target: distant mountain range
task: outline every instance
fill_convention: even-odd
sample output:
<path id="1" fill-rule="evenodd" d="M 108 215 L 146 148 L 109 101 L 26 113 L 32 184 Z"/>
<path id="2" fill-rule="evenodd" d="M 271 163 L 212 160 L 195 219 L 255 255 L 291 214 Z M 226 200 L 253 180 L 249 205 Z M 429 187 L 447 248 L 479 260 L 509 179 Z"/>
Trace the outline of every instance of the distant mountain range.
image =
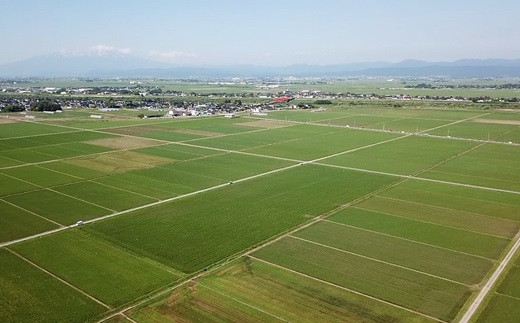
<path id="1" fill-rule="evenodd" d="M 112 53 L 94 53 L 71 55 L 55 54 L 35 57 L 17 62 L 0 65 L 0 77 L 143 77 L 172 78 L 193 78 L 198 77 L 213 78 L 236 77 L 274 77 L 293 76 L 297 77 L 310 76 L 320 77 L 329 76 L 334 77 L 349 76 L 418 77 L 424 76 L 469 77 L 520 77 L 520 59 L 511 60 L 503 59 L 464 59 L 451 62 L 429 62 L 417 60 L 405 60 L 399 63 L 379 62 L 369 62 L 345 64 L 323 65 L 307 65 L 303 64 L 278 67 L 274 66 L 244 65 L 211 66 L 207 65 L 178 66 L 136 57 L 128 54 Z"/>

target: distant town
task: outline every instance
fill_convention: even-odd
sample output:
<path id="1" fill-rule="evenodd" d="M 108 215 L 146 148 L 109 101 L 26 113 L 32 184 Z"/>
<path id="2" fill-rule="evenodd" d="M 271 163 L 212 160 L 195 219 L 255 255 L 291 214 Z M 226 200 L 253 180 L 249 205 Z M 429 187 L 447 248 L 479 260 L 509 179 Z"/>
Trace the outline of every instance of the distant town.
<path id="1" fill-rule="evenodd" d="M 518 84 L 470 85 L 454 85 L 423 83 L 409 85 L 404 82 L 403 87 L 396 90 L 396 94 L 337 92 L 305 89 L 299 90 L 282 90 L 282 85 L 267 81 L 243 83 L 224 81 L 202 82 L 200 86 L 206 86 L 207 90 L 203 92 L 173 90 L 151 85 L 143 81 L 127 81 L 128 86 L 90 86 L 80 87 L 74 86 L 58 87 L 40 86 L 40 82 L 30 85 L 21 86 L 17 80 L 1 80 L 0 85 L 0 112 L 41 111 L 51 111 L 82 108 L 91 108 L 103 110 L 109 110 L 125 108 L 146 110 L 152 112 L 142 115 L 147 117 L 170 116 L 191 116 L 233 113 L 248 110 L 257 112 L 281 107 L 272 103 L 279 96 L 295 99 L 294 103 L 284 102 L 284 108 L 315 108 L 315 105 L 331 104 L 336 100 L 385 100 L 408 101 L 442 101 L 484 103 L 518 103 L 520 98 L 515 96 L 505 98 L 485 96 L 443 95 L 433 93 L 429 95 L 406 94 L 407 90 L 422 89 L 480 89 L 519 89 Z M 231 86 L 246 85 L 255 91 L 232 92 L 228 91 L 219 92 L 211 90 L 214 88 Z M 327 81 L 316 81 L 308 85 L 327 84 Z M 87 85 L 94 81 L 86 80 Z"/>

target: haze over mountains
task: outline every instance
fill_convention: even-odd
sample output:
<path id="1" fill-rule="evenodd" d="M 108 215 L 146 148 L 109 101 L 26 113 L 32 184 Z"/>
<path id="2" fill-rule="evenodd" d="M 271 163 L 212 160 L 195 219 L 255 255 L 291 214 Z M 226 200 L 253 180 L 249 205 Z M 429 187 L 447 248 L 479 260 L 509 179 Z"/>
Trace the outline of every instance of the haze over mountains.
<path id="1" fill-rule="evenodd" d="M 451 62 L 430 62 L 418 60 L 405 60 L 398 63 L 382 62 L 367 62 L 327 65 L 309 65 L 303 64 L 283 66 L 239 65 L 175 65 L 133 56 L 129 54 L 117 52 L 91 52 L 76 54 L 56 54 L 39 56 L 16 62 L 0 65 L 0 77 L 148 77 L 169 78 L 212 77 L 251 77 L 314 76 L 318 77 L 331 76 L 359 76 L 410 77 L 431 76 L 464 77 L 520 77 L 520 59 L 509 60 L 505 59 L 463 59 Z"/>

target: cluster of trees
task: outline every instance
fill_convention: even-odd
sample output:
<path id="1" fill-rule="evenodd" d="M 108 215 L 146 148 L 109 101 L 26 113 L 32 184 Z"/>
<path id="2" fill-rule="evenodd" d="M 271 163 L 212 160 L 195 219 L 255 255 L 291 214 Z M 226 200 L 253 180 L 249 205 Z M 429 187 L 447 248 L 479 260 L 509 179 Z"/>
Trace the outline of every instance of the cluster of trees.
<path id="1" fill-rule="evenodd" d="M 406 85 L 405 88 L 428 89 L 455 89 L 459 88 L 470 89 L 520 89 L 520 83 L 495 84 L 494 85 L 474 84 L 465 84 L 453 85 L 447 84 L 439 85 L 435 85 L 424 83 L 420 83 L 415 85 Z"/>
<path id="2" fill-rule="evenodd" d="M 332 101 L 330 100 L 326 100 L 320 99 L 322 100 L 317 100 L 313 103 L 315 104 L 322 105 L 328 105 L 332 104 Z"/>
<path id="3" fill-rule="evenodd" d="M 49 101 L 39 101 L 31 103 L 30 108 L 33 111 L 53 111 L 62 110 L 61 105 L 55 102 Z"/>
<path id="4" fill-rule="evenodd" d="M 3 112 L 18 112 L 23 111 L 26 109 L 21 105 L 14 104 L 10 104 L 0 110 Z"/>

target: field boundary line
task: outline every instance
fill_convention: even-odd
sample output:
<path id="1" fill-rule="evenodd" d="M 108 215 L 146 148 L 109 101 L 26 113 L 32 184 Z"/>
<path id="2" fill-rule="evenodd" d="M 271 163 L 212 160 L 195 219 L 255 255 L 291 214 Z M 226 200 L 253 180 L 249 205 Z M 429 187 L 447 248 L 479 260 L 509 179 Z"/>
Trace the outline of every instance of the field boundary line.
<path id="1" fill-rule="evenodd" d="M 419 132 L 420 133 L 428 132 L 434 130 L 448 126 L 468 121 L 472 119 L 480 118 L 481 117 L 491 114 L 491 112 L 487 112 L 489 113 L 486 113 L 471 117 L 459 120 L 449 123 L 439 126 L 427 129 Z"/>
<path id="2" fill-rule="evenodd" d="M 505 203 L 487 200 L 483 200 L 477 199 L 471 197 L 456 195 L 452 195 L 444 193 L 441 193 L 433 191 L 428 190 L 424 190 L 424 192 L 432 193 L 436 195 L 449 196 L 454 196 L 457 198 L 472 201 L 483 201 L 487 203 L 494 204 L 511 207 L 519 207 L 514 205 Z M 414 190 L 409 188 L 403 187 L 399 187 L 399 189 L 403 190 L 414 191 Z M 471 213 L 473 212 L 466 211 L 462 211 L 465 212 Z M 381 196 L 383 195 L 378 195 Z M 516 220 L 511 220 L 514 221 Z"/>
<path id="3" fill-rule="evenodd" d="M 179 199 L 188 197 L 213 190 L 230 185 L 231 181 L 226 183 L 220 184 L 195 191 L 150 203 L 142 205 L 121 211 L 117 211 L 102 207 L 103 208 L 113 212 L 113 213 L 93 219 L 83 221 L 83 224 L 92 223 L 103 220 L 120 215 L 143 209 L 166 203 Z M 242 182 L 275 173 L 299 166 L 299 164 L 295 164 L 258 174 L 235 180 L 232 182 L 237 183 Z M 6 246 L 23 241 L 29 240 L 33 238 L 39 237 L 56 232 L 56 230 L 50 230 L 34 235 L 19 239 L 3 242 L 0 246 Z M 70 196 L 72 198 L 98 206 L 94 203 L 88 202 L 76 197 Z M 66 194 L 47 188 L 48 190 L 67 196 L 69 195 Z M 62 228 L 62 230 L 78 226 L 75 224 L 70 226 Z"/>
<path id="4" fill-rule="evenodd" d="M 376 132 L 381 132 L 399 134 L 406 134 L 415 136 L 426 137 L 448 140 L 468 141 L 473 142 L 485 143 L 490 144 L 509 145 L 520 146 L 520 143 L 512 143 L 504 141 L 489 140 L 473 138 L 456 137 L 452 137 L 440 135 L 431 134 L 425 133 L 431 129 L 413 132 L 402 130 L 404 131 L 392 130 L 386 130 L 371 128 L 365 128 L 364 126 L 331 124 L 319 123 L 322 121 L 311 122 L 307 122 L 292 120 L 286 120 L 286 122 L 292 122 L 298 124 L 302 124 L 320 126 L 324 126 L 342 128 L 348 128 L 356 130 Z M 467 119 L 463 120 L 456 120 L 455 123 L 461 122 L 468 121 Z M 449 124 L 444 124 L 438 127 L 447 126 L 454 123 L 453 122 Z M 439 119 L 438 121 L 454 121 L 452 120 L 443 120 Z M 478 117 L 480 116 L 470 117 L 469 119 Z M 262 120 L 267 118 L 256 118 Z M 420 118 L 412 118 L 415 119 L 422 119 Z M 369 114 L 364 116 L 370 116 Z M 272 120 L 278 120 L 277 118 Z M 327 121 L 328 119 L 322 120 Z"/>
<path id="5" fill-rule="evenodd" d="M 93 296 L 76 286 L 70 283 L 49 271 L 40 266 L 11 249 L 9 248 L 4 248 L 8 251 L 31 265 L 44 272 L 73 289 L 99 304 L 108 309 L 112 309 L 112 307 L 106 304 L 100 300 Z"/>
<path id="6" fill-rule="evenodd" d="M 414 272 L 442 280 L 463 286 L 470 287 L 470 285 L 457 281 L 447 278 L 439 276 L 418 270 L 397 264 L 389 262 L 368 256 L 367 256 L 350 251 L 343 249 L 331 246 L 321 243 L 303 238 L 295 236 L 291 234 L 288 237 L 303 241 L 309 243 L 317 245 L 322 247 L 327 248 L 362 258 L 381 263 L 391 266 Z"/>
<path id="7" fill-rule="evenodd" d="M 394 183 L 390 183 L 390 184 L 361 196 L 354 200 L 327 211 L 312 218 L 307 221 L 286 230 L 276 235 L 270 237 L 258 243 L 220 260 L 212 264 L 207 271 L 203 271 L 195 272 L 193 276 L 173 286 L 166 288 L 147 298 L 139 301 L 117 312 L 100 319 L 98 322 L 103 322 L 121 313 L 128 311 L 149 301 L 155 298 L 160 297 L 184 285 L 190 281 L 204 276 L 220 268 L 241 257 L 245 257 L 256 251 L 282 239 L 282 238 L 321 221 L 328 216 L 348 207 L 358 202 L 366 199 L 380 191 L 387 189 L 388 186 L 397 185 Z M 299 165 L 293 165 L 294 168 Z"/>
<path id="8" fill-rule="evenodd" d="M 46 154 L 45 155 L 56 158 L 54 159 L 37 162 L 25 163 L 22 161 L 10 158 L 12 160 L 23 164 L 3 167 L 0 168 L 0 170 L 15 168 L 26 166 L 44 164 L 53 162 L 98 155 L 107 154 L 119 151 L 132 151 L 140 148 L 157 147 L 172 144 L 178 144 L 182 145 L 185 141 L 171 141 L 160 139 L 144 137 L 139 136 L 115 133 L 102 130 L 142 126 L 147 124 L 114 127 L 95 129 L 86 129 L 62 125 L 51 124 L 49 125 L 77 130 L 70 132 L 92 132 L 106 134 L 117 137 L 129 137 L 141 139 L 149 139 L 158 142 L 158 144 L 144 147 L 117 149 L 102 152 L 87 154 L 81 154 L 76 156 L 60 158 L 57 156 Z M 220 136 L 210 137 L 213 138 L 219 138 L 234 135 L 238 135 L 251 132 L 256 132 L 270 130 L 270 128 L 264 128 L 262 129 L 258 129 L 247 131 L 228 134 L 224 134 Z M 209 149 L 210 150 L 217 150 L 217 148 L 194 145 L 193 147 Z M 47 123 L 24 120 L 24 122 L 30 123 L 47 125 Z M 186 140 L 186 142 L 196 139 L 210 139 L 205 137 L 203 138 L 197 138 Z M 236 152 L 236 150 L 221 150 L 219 151 Z M 173 122 L 168 120 L 168 122 L 156 123 L 154 124 L 159 124 Z M 33 146 L 26 149 L 34 148 Z M 193 121 L 196 119 L 189 119 Z"/>
<path id="9" fill-rule="evenodd" d="M 70 144 L 79 143 L 85 143 L 89 144 L 85 141 L 72 141 L 68 142 L 63 142 L 50 144 L 46 144 L 29 147 L 21 147 L 9 149 L 2 150 L 2 152 L 7 151 L 8 151 L 29 150 L 37 148 L 43 148 L 52 147 Z M 64 149 L 72 151 L 78 151 L 80 150 L 70 148 L 62 147 Z M 66 132 L 65 134 L 75 133 L 77 132 L 72 131 L 74 132 Z M 82 131 L 77 131 L 80 132 Z M 5 157 L 8 158 L 10 157 Z"/>
<path id="10" fill-rule="evenodd" d="M 216 136 L 210 136 L 198 138 L 189 139 L 178 141 L 180 142 L 184 142 L 201 141 L 210 139 L 215 138 L 215 139 L 220 138 L 231 136 L 236 136 L 236 135 L 252 133 L 260 132 L 268 130 L 270 130 L 270 128 L 261 128 L 259 129 L 255 129 L 242 132 L 240 132 L 224 134 Z M 294 124 L 288 124 L 287 127 L 290 127 L 295 126 Z"/>
<path id="11" fill-rule="evenodd" d="M 501 218 L 495 217 L 488 215 L 466 211 L 459 210 L 446 207 L 438 206 L 415 201 L 410 201 L 388 196 L 380 195 L 375 195 L 375 197 L 392 200 L 406 202 L 412 204 L 422 205 L 441 210 L 452 211 L 454 211 L 462 213 L 466 213 L 473 216 L 485 218 L 494 219 L 501 221 L 506 221 L 511 222 L 520 223 L 520 221 L 511 219 Z M 507 206 L 507 204 L 496 203 L 496 204 L 503 205 Z"/>
<path id="12" fill-rule="evenodd" d="M 86 179 L 75 175 L 69 174 L 56 170 L 52 169 L 48 169 L 44 167 L 38 166 L 40 165 L 35 165 L 35 167 L 41 168 L 53 172 L 72 177 L 79 179 L 79 181 L 74 183 L 78 183 L 89 182 L 99 184 L 110 188 L 124 191 L 132 194 L 141 195 L 141 196 L 155 200 L 161 200 L 141 193 L 135 192 L 117 187 L 97 181 L 98 178 L 94 179 Z M 67 184 L 58 185 L 51 187 L 54 188 L 67 185 L 71 183 L 67 183 Z M 99 177 L 101 178 L 106 178 L 111 177 L 112 173 L 107 176 Z"/>
<path id="13" fill-rule="evenodd" d="M 420 244 L 426 246 L 440 249 L 456 253 L 459 253 L 468 256 L 482 259 L 488 261 L 492 263 L 496 263 L 498 261 L 493 259 L 478 255 L 471 254 L 466 252 L 455 250 L 440 246 L 434 245 L 419 241 L 412 240 L 407 238 L 396 236 L 386 233 L 372 230 L 351 225 L 334 221 L 327 219 L 323 219 L 322 221 L 342 226 L 344 226 L 372 233 L 386 236 L 406 241 L 413 243 Z"/>
<path id="14" fill-rule="evenodd" d="M 467 211 L 459 210 L 441 206 L 433 205 L 415 201 L 404 200 L 402 199 L 389 196 L 381 195 L 375 195 L 376 197 L 393 200 L 407 202 L 413 204 L 423 205 L 442 210 L 451 211 L 455 211 L 475 216 L 506 221 L 520 223 L 520 221 L 511 219 L 494 217 L 493 216 Z M 488 201 L 484 201 L 491 203 L 503 206 L 507 206 L 514 207 L 513 205 L 496 202 Z M 462 198 L 471 200 L 476 201 L 481 201 L 475 199 L 463 197 Z M 445 193 L 441 195 L 446 195 Z"/>
<path id="15" fill-rule="evenodd" d="M 22 163 L 23 165 L 23 161 L 18 160 L 11 157 L 6 156 L 2 154 L 1 157 L 7 159 L 18 163 Z M 0 152 L 1 153 L 8 150 L 3 150 L 1 151 Z M 4 167 L 9 167 L 10 166 L 6 166 Z M 17 165 L 13 165 L 11 166 L 15 166 Z M 3 168 L 3 167 L 1 168 L 2 170 Z"/>
<path id="16" fill-rule="evenodd" d="M 507 193 L 515 194 L 520 195 L 519 191 L 508 190 L 504 189 L 494 188 L 469 184 L 432 179 L 423 177 L 419 177 L 411 175 L 405 175 L 385 172 L 373 170 L 363 169 L 345 166 L 323 163 L 306 162 L 323 166 L 336 168 L 349 170 L 376 174 L 402 178 L 405 179 L 409 179 L 423 181 L 445 184 L 456 186 L 466 187 L 484 190 L 491 191 Z"/>
<path id="17" fill-rule="evenodd" d="M 48 133 L 32 135 L 19 136 L 15 137 L 4 137 L 0 138 L 0 141 L 3 141 L 13 139 L 22 139 L 36 137 L 48 136 L 62 134 L 68 134 L 72 133 L 81 132 L 82 131 L 78 128 L 74 129 L 74 128 L 70 128 L 68 129 L 73 129 L 75 130 L 73 131 L 69 131 L 52 133 Z M 21 121 L 23 122 L 39 124 L 54 126 L 56 126 L 54 124 L 50 124 L 38 122 L 33 122 L 26 120 Z M 17 149 L 24 149 L 22 148 L 14 148 Z"/>
<path id="18" fill-rule="evenodd" d="M 504 132 L 495 137 L 494 139 L 500 139 L 500 138 L 505 136 L 506 135 L 515 131 L 519 128 L 517 127 L 513 127 L 512 129 Z"/>
<path id="19" fill-rule="evenodd" d="M 133 323 L 138 323 L 138 322 L 128 316 L 124 313 L 120 313 L 118 314 L 124 317 L 124 318 Z"/>
<path id="20" fill-rule="evenodd" d="M 315 159 L 316 160 L 303 160 L 259 154 L 238 150 L 233 150 L 211 147 L 176 142 L 171 144 L 176 144 L 221 151 L 230 153 L 245 154 L 253 156 L 290 161 L 295 163 L 314 164 L 322 166 L 337 168 L 356 171 L 403 178 L 404 179 L 410 179 L 458 186 L 467 187 L 484 190 L 515 194 L 520 195 L 520 192 L 516 191 L 469 184 L 432 179 L 423 177 L 419 177 L 415 175 L 407 175 L 385 172 L 374 170 L 364 169 L 318 162 L 325 159 L 333 157 L 334 156 L 327 156 Z M 351 150 L 338 153 L 339 155 L 366 148 L 370 148 L 366 146 L 362 146 Z M 454 156 L 449 157 L 447 160 L 441 161 L 441 163 L 450 160 L 471 150 L 468 150 Z M 412 134 L 398 137 L 388 140 L 389 141 L 396 140 L 402 138 L 412 136 Z M 431 170 L 429 169 L 419 171 L 419 174 L 425 171 Z M 371 145 L 380 144 L 385 142 L 378 142 Z M 431 167 L 434 168 L 438 166 L 437 164 Z"/>
<path id="21" fill-rule="evenodd" d="M 516 234 L 516 239 L 514 243 L 511 247 L 506 255 L 480 291 L 467 310 L 464 314 L 459 322 L 462 323 L 468 323 L 482 303 L 504 271 L 507 266 L 513 258 L 516 252 L 520 247 L 520 232 Z"/>
<path id="22" fill-rule="evenodd" d="M 227 298 L 246 306 L 263 313 L 275 318 L 281 321 L 286 322 L 291 322 L 289 321 L 262 309 L 248 303 L 240 300 L 215 289 L 205 285 L 200 282 L 197 282 L 193 280 L 190 280 L 193 282 L 197 284 L 197 285 L 207 289 Z"/>
<path id="23" fill-rule="evenodd" d="M 197 148 L 203 148 L 205 149 L 219 151 L 227 153 L 234 153 L 254 156 L 267 158 L 274 159 L 289 161 L 297 163 L 301 162 L 305 162 L 302 160 L 300 160 L 282 157 L 252 153 L 242 150 L 233 150 L 221 148 L 214 147 L 210 147 L 198 145 L 182 142 L 172 142 L 172 144 L 175 144 Z M 252 148 L 247 148 L 250 149 L 254 149 Z"/>
<path id="24" fill-rule="evenodd" d="M 183 278 L 187 275 L 179 271 L 177 271 L 173 268 L 164 264 L 158 262 L 148 257 L 141 257 L 136 254 L 130 250 L 127 249 L 121 246 L 116 245 L 107 240 L 97 236 L 91 234 L 85 231 L 81 230 L 77 230 L 78 234 L 82 235 L 88 239 L 92 239 L 101 244 L 106 246 L 111 249 L 122 252 L 129 257 L 138 259 L 149 264 L 154 266 L 155 268 L 159 268 L 166 272 L 167 272 L 179 277 L 179 280 Z"/>
<path id="25" fill-rule="evenodd" d="M 80 177 L 72 174 L 68 174 L 64 172 L 59 171 L 54 169 L 50 169 L 48 168 L 42 167 L 39 165 L 33 165 L 37 168 L 43 169 L 44 170 L 53 172 L 75 178 L 80 180 L 81 181 L 85 181 L 85 178 Z"/>
<path id="26" fill-rule="evenodd" d="M 88 204 L 94 205 L 95 206 L 106 210 L 112 212 L 116 212 L 116 210 L 111 209 L 97 204 L 80 198 L 58 191 L 55 190 L 51 188 L 43 188 L 45 189 L 61 195 L 66 196 L 70 198 L 78 200 Z M 66 183 L 65 185 L 62 186 L 66 186 Z"/>
<path id="27" fill-rule="evenodd" d="M 326 156 L 312 160 L 304 161 L 258 154 L 253 154 L 245 152 L 216 148 L 209 148 L 210 149 L 222 151 L 231 153 L 246 154 L 269 158 L 279 159 L 298 163 L 300 164 L 291 165 L 277 169 L 233 181 L 240 182 L 271 174 L 277 172 L 300 166 L 306 164 L 314 164 L 323 166 L 369 173 L 391 176 L 406 179 L 412 179 L 440 183 L 449 184 L 457 186 L 478 188 L 487 190 L 510 193 L 520 195 L 520 192 L 497 189 L 466 184 L 456 183 L 417 177 L 408 175 L 402 175 L 377 171 L 361 169 L 343 166 L 328 164 L 316 162 L 325 159 L 330 158 L 332 155 Z M 230 183 L 225 183 L 184 194 L 178 195 L 173 197 L 121 211 L 117 211 L 103 207 L 94 203 L 90 202 L 47 188 L 49 190 L 105 209 L 114 213 L 85 221 L 83 223 L 91 223 L 115 216 L 150 207 L 172 201 L 178 199 L 194 195 L 223 187 Z M 356 150 L 367 148 L 379 144 L 407 137 L 412 135 L 406 135 L 375 143 L 334 154 L 333 155 L 339 155 Z M 3 242 L 0 246 L 6 246 L 14 243 L 56 232 L 52 230 L 19 239 Z M 207 147 L 183 143 L 168 142 L 168 144 L 177 144 L 209 149 Z"/>
<path id="28" fill-rule="evenodd" d="M 403 135 L 405 136 L 400 136 L 393 138 L 385 140 L 359 147 L 340 152 L 326 156 L 311 160 L 306 163 L 314 163 L 319 162 L 323 160 L 336 157 L 341 155 L 346 154 L 365 149 L 390 142 L 402 139 L 403 139 L 408 137 L 412 135 Z"/>
<path id="29" fill-rule="evenodd" d="M 60 157 L 50 155 L 48 156 L 57 157 L 54 159 L 37 162 L 24 163 L 20 165 L 16 165 L 1 167 L 0 170 L 2 170 L 22 167 L 24 166 L 28 166 L 46 164 L 54 162 L 63 161 L 80 158 L 108 154 L 118 152 L 133 151 L 142 148 L 147 148 L 158 147 L 170 144 L 174 144 L 176 142 L 163 142 L 156 145 L 135 148 L 115 149 L 94 153 L 75 155 L 77 156 L 66 157 L 58 158 Z M 144 137 L 138 137 L 142 139 Z M 17 161 L 20 162 L 22 161 Z"/>
<path id="30" fill-rule="evenodd" d="M 517 183 L 519 182 L 514 180 L 500 179 L 490 177 L 486 177 L 473 175 L 464 174 L 448 172 L 444 171 L 440 171 L 433 169 L 428 171 L 431 172 L 438 173 L 442 174 L 453 175 L 464 177 L 467 177 L 481 179 L 500 181 L 511 183 Z"/>
<path id="31" fill-rule="evenodd" d="M 249 257 L 253 259 L 267 264 L 278 268 L 284 270 L 294 273 L 298 275 L 306 277 L 325 284 L 341 289 L 357 295 L 365 297 L 376 301 L 381 302 L 406 311 L 428 318 L 434 320 L 438 322 L 442 322 L 447 323 L 447 322 L 420 312 L 392 303 L 367 294 L 339 285 L 304 273 L 288 268 L 282 266 L 265 260 L 254 256 L 249 255 Z"/>
<path id="32" fill-rule="evenodd" d="M 110 184 L 107 184 L 99 182 L 95 179 L 90 179 L 85 181 L 101 185 L 107 187 L 117 190 L 118 190 L 132 194 L 137 195 L 148 198 L 154 200 L 159 201 L 160 199 L 146 195 L 141 193 L 135 192 L 125 189 L 109 185 Z M 108 178 L 109 176 L 105 177 L 103 178 Z"/>
<path id="33" fill-rule="evenodd" d="M 520 298 L 512 296 L 507 294 L 501 293 L 497 291 L 493 292 L 498 295 L 513 299 L 518 300 L 516 301 L 520 301 Z"/>
<path id="34" fill-rule="evenodd" d="M 78 200 L 107 210 L 112 212 L 116 212 L 116 211 L 88 201 L 72 196 L 69 195 L 55 190 L 50 187 L 45 187 L 35 183 L 22 179 L 16 177 L 8 174 L 2 173 L 1 174 L 26 183 L 33 185 L 37 187 L 41 190 L 48 190 L 61 195 Z M 65 186 L 74 183 L 66 183 L 64 184 L 53 187 L 56 187 Z M 26 192 L 23 192 L 19 194 L 22 194 Z M 77 183 L 79 182 L 74 182 Z"/>
<path id="35" fill-rule="evenodd" d="M 427 224 L 435 225 L 447 228 L 469 232 L 493 237 L 510 241 L 513 237 L 508 237 L 500 236 L 488 233 L 481 232 L 469 229 L 457 227 L 453 226 L 429 221 L 413 218 L 408 217 L 401 215 L 377 210 L 373 210 L 368 208 L 356 206 L 352 206 L 352 208 L 381 214 L 408 220 L 419 222 Z"/>
<path id="36" fill-rule="evenodd" d="M 62 224 L 48 218 L 35 212 L 29 210 L 22 207 L 18 205 L 1 198 L 0 200 L 12 206 L 29 213 L 34 215 L 38 217 L 48 221 L 59 226 L 60 227 L 64 227 L 66 226 Z"/>

